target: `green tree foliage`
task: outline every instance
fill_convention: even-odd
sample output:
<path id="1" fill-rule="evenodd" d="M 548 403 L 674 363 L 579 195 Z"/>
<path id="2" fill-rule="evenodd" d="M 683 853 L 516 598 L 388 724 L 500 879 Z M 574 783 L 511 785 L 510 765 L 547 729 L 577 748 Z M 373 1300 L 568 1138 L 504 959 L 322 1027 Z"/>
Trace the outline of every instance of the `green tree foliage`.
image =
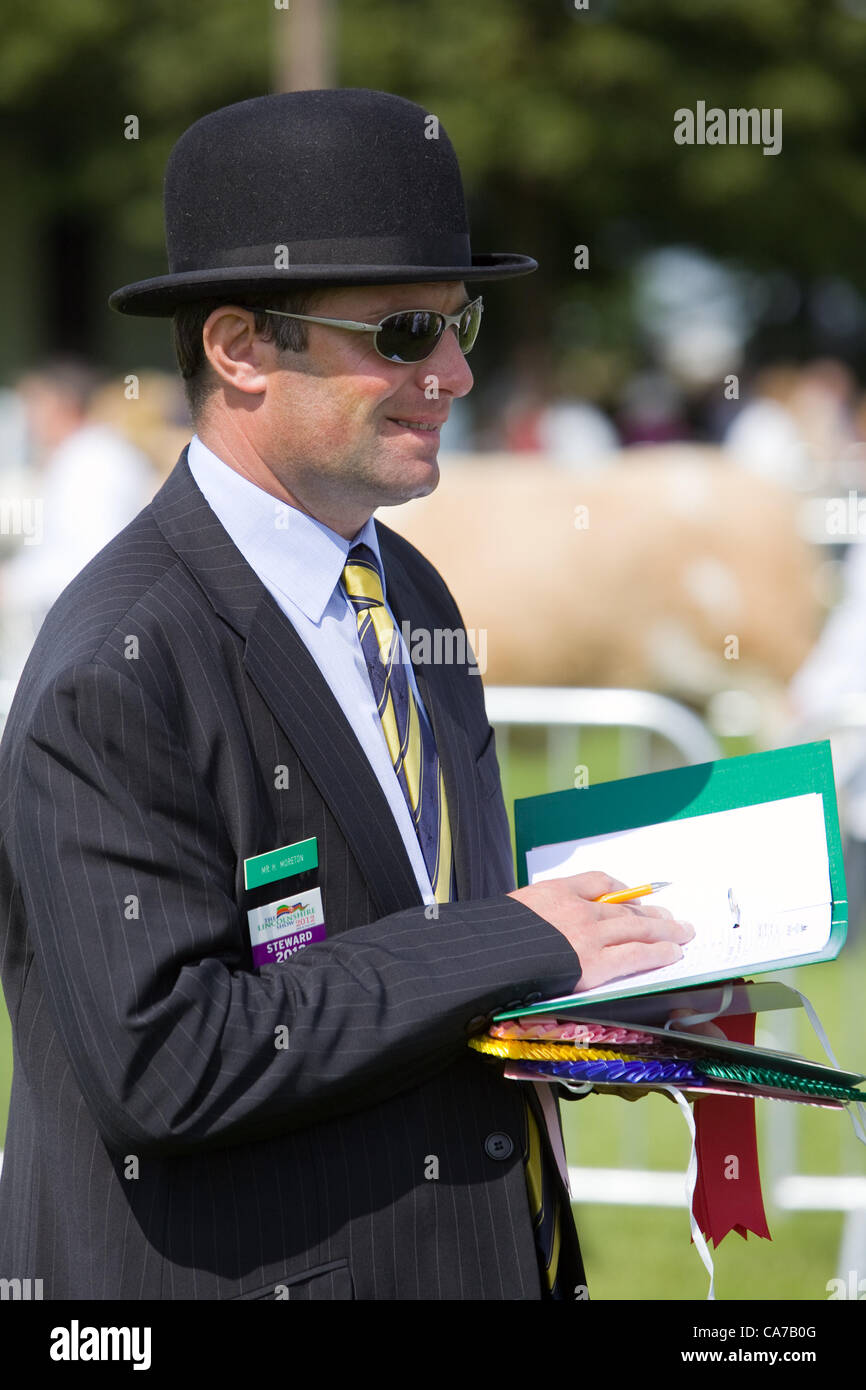
<path id="1" fill-rule="evenodd" d="M 759 268 L 783 266 L 797 276 L 836 273 L 863 285 L 866 230 L 866 163 L 864 151 L 866 0 L 587 0 L 586 10 L 561 0 L 335 0 L 338 79 L 343 85 L 381 87 L 418 100 L 437 113 L 458 150 L 469 192 L 474 243 L 481 249 L 515 249 L 535 254 L 545 275 L 533 279 L 535 290 L 551 304 L 574 288 L 573 245 L 586 242 L 592 250 L 592 294 L 601 294 L 637 248 L 685 242 Z M 5 175 L 44 217 L 70 211 L 97 219 L 120 245 L 153 252 L 155 273 L 162 269 L 161 190 L 165 158 L 179 133 L 204 111 L 272 89 L 279 46 L 293 15 L 261 0 L 210 0 L 205 6 L 177 6 L 174 0 L 80 0 L 62 7 L 45 0 L 6 0 L 0 62 L 0 127 Z M 783 152 L 767 157 L 755 146 L 682 147 L 673 142 L 674 111 L 702 100 L 709 106 L 783 109 Z M 133 113 L 140 121 L 139 139 L 124 139 L 124 118 Z"/>

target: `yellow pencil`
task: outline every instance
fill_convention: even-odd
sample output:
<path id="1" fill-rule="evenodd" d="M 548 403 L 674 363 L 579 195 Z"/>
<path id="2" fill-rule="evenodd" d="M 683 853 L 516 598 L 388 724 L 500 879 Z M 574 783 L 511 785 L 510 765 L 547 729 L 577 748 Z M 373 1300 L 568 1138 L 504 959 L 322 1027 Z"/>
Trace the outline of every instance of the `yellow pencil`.
<path id="1" fill-rule="evenodd" d="M 642 885 L 638 887 L 604 895 L 594 901 L 606 903 L 619 903 L 628 901 L 635 898 L 656 892 L 670 885 L 666 882 L 655 882 Z"/>

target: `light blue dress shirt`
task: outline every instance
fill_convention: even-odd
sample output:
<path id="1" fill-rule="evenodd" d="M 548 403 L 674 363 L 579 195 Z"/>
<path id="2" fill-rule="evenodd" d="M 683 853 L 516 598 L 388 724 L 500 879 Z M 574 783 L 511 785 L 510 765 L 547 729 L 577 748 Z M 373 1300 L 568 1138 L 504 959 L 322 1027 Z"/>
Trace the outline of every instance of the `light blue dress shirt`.
<path id="1" fill-rule="evenodd" d="M 312 656 L 357 737 L 384 792 L 411 863 L 425 904 L 436 902 L 408 806 L 392 764 L 357 633 L 357 619 L 340 582 L 350 547 L 361 541 L 370 547 L 379 563 L 386 600 L 385 575 L 372 516 L 350 542 L 309 515 L 271 495 L 226 464 L 194 435 L 189 446 L 188 461 L 193 478 L 231 539 L 292 624 Z M 397 623 L 407 673 L 423 719 L 427 718 Z"/>

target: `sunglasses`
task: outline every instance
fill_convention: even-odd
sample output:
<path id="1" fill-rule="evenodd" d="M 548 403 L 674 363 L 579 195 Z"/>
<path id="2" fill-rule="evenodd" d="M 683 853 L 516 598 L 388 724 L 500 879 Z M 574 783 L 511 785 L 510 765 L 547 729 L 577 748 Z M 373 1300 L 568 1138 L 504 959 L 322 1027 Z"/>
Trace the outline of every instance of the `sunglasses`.
<path id="1" fill-rule="evenodd" d="M 482 298 L 478 297 L 464 306 L 457 314 L 447 315 L 437 311 L 418 309 L 406 309 L 387 315 L 377 325 L 266 309 L 262 311 L 304 321 L 328 325 L 358 332 L 371 332 L 375 334 L 374 345 L 378 355 L 389 361 L 407 364 L 420 362 L 431 356 L 447 328 L 454 325 L 458 343 L 464 355 L 468 354 L 476 340 L 482 316 Z"/>

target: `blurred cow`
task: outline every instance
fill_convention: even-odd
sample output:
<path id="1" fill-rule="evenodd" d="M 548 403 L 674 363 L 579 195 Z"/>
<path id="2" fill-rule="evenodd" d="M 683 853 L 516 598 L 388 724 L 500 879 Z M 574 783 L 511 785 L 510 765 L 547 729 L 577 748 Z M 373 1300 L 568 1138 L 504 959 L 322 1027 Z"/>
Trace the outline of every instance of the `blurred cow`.
<path id="1" fill-rule="evenodd" d="M 487 629 L 486 680 L 493 684 L 625 686 L 653 689 L 699 704 L 720 688 L 774 689 L 787 682 L 814 643 L 822 615 L 815 582 L 816 556 L 797 530 L 797 496 L 736 467 L 720 450 L 705 446 L 665 445 L 626 449 L 603 471 L 564 472 L 530 455 L 444 456 L 440 486 L 427 498 L 378 512 L 380 519 L 410 540 L 441 570 L 459 605 L 468 629 Z"/>

